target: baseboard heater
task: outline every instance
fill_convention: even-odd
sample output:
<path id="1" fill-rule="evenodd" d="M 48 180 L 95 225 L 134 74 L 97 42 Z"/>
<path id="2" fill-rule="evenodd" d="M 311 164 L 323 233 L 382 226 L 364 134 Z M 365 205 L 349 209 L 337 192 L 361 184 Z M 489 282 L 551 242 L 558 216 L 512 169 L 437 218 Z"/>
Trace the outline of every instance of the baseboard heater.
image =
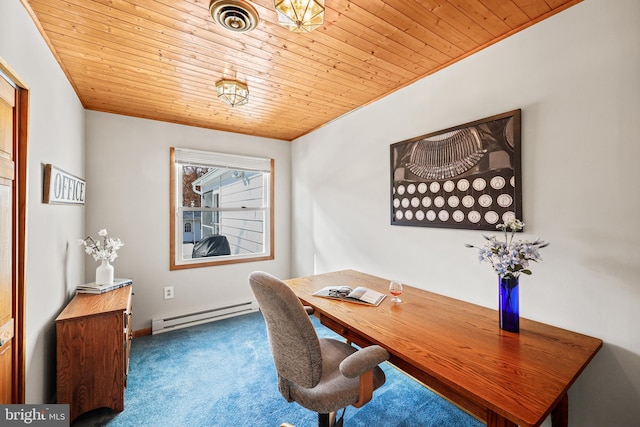
<path id="1" fill-rule="evenodd" d="M 227 306 L 180 315 L 157 319 L 152 319 L 152 334 L 156 334 L 219 320 L 231 317 L 258 311 L 259 307 L 256 301 L 248 301 Z"/>

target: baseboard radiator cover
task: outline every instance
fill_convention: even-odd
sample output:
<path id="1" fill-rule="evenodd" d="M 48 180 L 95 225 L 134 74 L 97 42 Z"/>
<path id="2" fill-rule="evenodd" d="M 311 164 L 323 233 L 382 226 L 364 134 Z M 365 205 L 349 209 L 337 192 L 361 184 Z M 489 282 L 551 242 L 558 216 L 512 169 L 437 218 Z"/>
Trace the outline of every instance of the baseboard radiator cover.
<path id="1" fill-rule="evenodd" d="M 257 301 L 248 301 L 221 307 L 185 314 L 156 319 L 152 320 L 152 335 L 179 329 L 224 319 L 236 316 L 250 313 L 258 311 L 259 307 Z"/>

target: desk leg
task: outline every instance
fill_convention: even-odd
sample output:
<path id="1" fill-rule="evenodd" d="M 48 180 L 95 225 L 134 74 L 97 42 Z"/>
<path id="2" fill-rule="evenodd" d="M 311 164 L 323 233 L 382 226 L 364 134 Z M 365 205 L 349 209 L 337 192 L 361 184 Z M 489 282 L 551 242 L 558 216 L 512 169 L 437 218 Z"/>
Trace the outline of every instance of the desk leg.
<path id="1" fill-rule="evenodd" d="M 552 419 L 552 427 L 568 427 L 568 395 L 566 392 L 557 405 L 552 411 L 551 415 Z"/>
<path id="2" fill-rule="evenodd" d="M 517 427 L 517 424 L 510 421 L 490 410 L 487 410 L 487 427 Z"/>

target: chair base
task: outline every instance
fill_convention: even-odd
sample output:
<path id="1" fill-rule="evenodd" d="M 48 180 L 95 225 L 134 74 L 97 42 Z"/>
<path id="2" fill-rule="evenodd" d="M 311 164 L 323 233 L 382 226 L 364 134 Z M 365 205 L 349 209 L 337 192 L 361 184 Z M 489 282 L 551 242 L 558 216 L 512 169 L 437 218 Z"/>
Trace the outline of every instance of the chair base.
<path id="1" fill-rule="evenodd" d="M 344 415 L 344 409 L 341 417 L 336 419 L 336 412 L 328 413 L 318 413 L 318 427 L 343 427 Z"/>
<path id="2" fill-rule="evenodd" d="M 328 413 L 318 413 L 318 427 L 343 427 L 344 415 L 344 410 L 342 416 L 338 419 L 336 419 L 336 412 Z M 291 424 L 287 423 L 282 423 L 279 427 L 296 427 Z"/>

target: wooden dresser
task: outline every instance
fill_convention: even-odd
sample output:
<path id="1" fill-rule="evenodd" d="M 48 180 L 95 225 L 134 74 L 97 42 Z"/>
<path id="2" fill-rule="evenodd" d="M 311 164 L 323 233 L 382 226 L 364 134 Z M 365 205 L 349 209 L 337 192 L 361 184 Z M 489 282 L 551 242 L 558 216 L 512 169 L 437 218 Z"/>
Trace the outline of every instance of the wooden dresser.
<path id="1" fill-rule="evenodd" d="M 98 295 L 77 294 L 56 319 L 57 349 L 57 403 L 70 405 L 70 422 L 80 414 L 97 408 L 106 407 L 116 412 L 124 411 L 124 390 L 126 386 L 128 371 L 130 347 L 132 335 L 131 328 L 132 286 L 130 285 Z"/>

